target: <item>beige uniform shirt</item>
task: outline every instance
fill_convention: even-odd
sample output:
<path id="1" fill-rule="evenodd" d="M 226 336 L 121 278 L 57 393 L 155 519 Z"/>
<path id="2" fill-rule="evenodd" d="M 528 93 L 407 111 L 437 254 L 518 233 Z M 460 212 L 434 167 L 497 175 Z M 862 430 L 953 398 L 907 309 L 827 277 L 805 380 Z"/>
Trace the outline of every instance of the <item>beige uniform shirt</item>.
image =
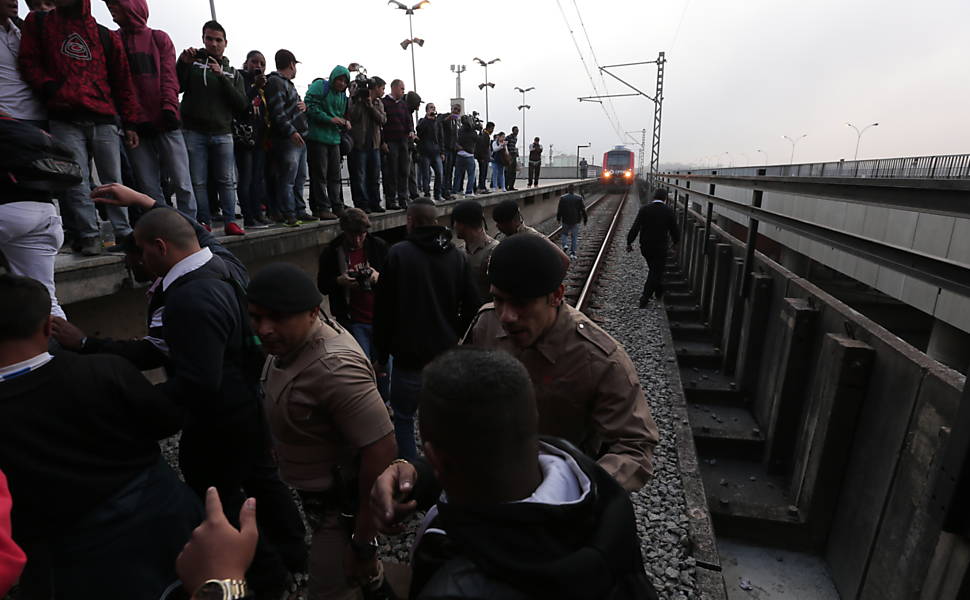
<path id="1" fill-rule="evenodd" d="M 490 285 L 487 272 L 488 262 L 494 248 L 498 245 L 498 241 L 485 233 L 484 242 L 480 245 L 472 246 L 462 241 L 461 245 L 456 244 L 456 246 L 464 250 L 467 257 L 470 269 L 473 275 L 476 286 L 483 304 L 487 302 L 491 301 Z"/>
<path id="2" fill-rule="evenodd" d="M 539 434 L 564 438 L 593 458 L 627 490 L 640 489 L 652 474 L 653 449 L 658 441 L 658 432 L 632 362 L 623 348 L 608 334 L 573 307 L 563 304 L 553 325 L 531 348 L 519 349 L 502 328 L 493 306 L 490 302 L 481 309 L 462 343 L 480 347 L 507 351 L 521 361 L 528 371 L 536 394 Z"/>
<path id="3" fill-rule="evenodd" d="M 299 490 L 322 491 L 329 489 L 332 483 L 332 469 L 337 464 L 351 466 L 360 449 L 377 441 L 393 431 L 388 412 L 377 390 L 374 369 L 350 333 L 338 325 L 321 321 L 312 330 L 303 346 L 291 356 L 281 358 L 270 355 L 264 367 L 262 383 L 265 393 L 264 404 L 283 480 Z"/>
<path id="4" fill-rule="evenodd" d="M 534 228 L 523 223 L 522 223 L 513 235 L 523 233 L 527 233 L 535 235 L 542 237 L 546 237 L 544 235 Z M 500 232 L 496 235 L 495 239 L 499 242 L 509 237 L 511 237 Z"/>

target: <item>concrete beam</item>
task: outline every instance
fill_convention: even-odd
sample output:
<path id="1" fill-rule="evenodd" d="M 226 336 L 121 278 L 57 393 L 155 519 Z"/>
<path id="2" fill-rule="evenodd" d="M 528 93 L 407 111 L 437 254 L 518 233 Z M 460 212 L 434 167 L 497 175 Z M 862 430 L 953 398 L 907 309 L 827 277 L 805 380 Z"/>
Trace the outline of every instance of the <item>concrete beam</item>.
<path id="1" fill-rule="evenodd" d="M 753 390 L 761 367 L 766 334 L 771 316 L 772 288 L 773 280 L 769 275 L 754 273 L 749 276 L 749 294 L 745 303 L 737 362 L 737 388 L 743 391 Z"/>
<path id="2" fill-rule="evenodd" d="M 731 269 L 734 261 L 731 244 L 719 243 L 715 245 L 714 271 L 708 310 L 705 314 L 710 328 L 717 336 L 723 331 L 724 321 L 730 297 L 731 283 Z"/>

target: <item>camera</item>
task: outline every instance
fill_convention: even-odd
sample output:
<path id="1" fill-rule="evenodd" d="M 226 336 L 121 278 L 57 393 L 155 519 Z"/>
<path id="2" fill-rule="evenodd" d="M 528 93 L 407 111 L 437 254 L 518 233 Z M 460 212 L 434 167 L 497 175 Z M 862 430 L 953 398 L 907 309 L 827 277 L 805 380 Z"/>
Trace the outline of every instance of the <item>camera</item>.
<path id="1" fill-rule="evenodd" d="M 483 121 L 481 120 L 477 111 L 473 111 L 470 115 L 463 115 L 461 118 L 461 123 L 465 126 L 476 130 L 481 131 L 483 127 Z"/>
<path id="2" fill-rule="evenodd" d="M 370 291 L 372 287 L 370 279 L 374 270 L 369 267 L 363 267 L 354 271 L 348 271 L 348 275 L 356 281 L 362 290 L 366 291 Z"/>
<path id="3" fill-rule="evenodd" d="M 195 61 L 200 62 L 204 64 L 208 63 L 210 57 L 206 49 L 197 49 L 195 55 Z"/>
<path id="4" fill-rule="evenodd" d="M 366 68 L 357 63 L 351 63 L 347 70 L 358 73 L 349 84 L 349 94 L 351 99 L 359 100 L 366 100 L 369 98 L 370 88 L 374 80 L 368 77 Z"/>

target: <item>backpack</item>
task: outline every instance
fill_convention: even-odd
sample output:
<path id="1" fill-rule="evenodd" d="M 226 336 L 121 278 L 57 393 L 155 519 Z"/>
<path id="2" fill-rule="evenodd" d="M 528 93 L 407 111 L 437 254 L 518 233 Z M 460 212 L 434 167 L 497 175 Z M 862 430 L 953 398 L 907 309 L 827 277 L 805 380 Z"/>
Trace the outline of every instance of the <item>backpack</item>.
<path id="1" fill-rule="evenodd" d="M 72 151 L 40 128 L 20 121 L 0 111 L 0 178 L 25 189 L 48 192 L 65 190 L 82 182 L 81 166 L 76 162 Z"/>

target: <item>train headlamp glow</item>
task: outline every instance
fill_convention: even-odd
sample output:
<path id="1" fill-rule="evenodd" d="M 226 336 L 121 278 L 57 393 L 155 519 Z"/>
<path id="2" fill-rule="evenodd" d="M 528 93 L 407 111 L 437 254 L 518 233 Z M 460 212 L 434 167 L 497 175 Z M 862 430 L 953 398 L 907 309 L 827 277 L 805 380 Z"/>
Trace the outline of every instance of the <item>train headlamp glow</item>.
<path id="1" fill-rule="evenodd" d="M 632 177 L 632 171 L 628 170 L 625 173 L 625 177 L 630 178 Z"/>
<path id="2" fill-rule="evenodd" d="M 611 178 L 613 174 L 612 171 L 603 171 L 605 172 L 603 174 L 606 179 Z"/>

